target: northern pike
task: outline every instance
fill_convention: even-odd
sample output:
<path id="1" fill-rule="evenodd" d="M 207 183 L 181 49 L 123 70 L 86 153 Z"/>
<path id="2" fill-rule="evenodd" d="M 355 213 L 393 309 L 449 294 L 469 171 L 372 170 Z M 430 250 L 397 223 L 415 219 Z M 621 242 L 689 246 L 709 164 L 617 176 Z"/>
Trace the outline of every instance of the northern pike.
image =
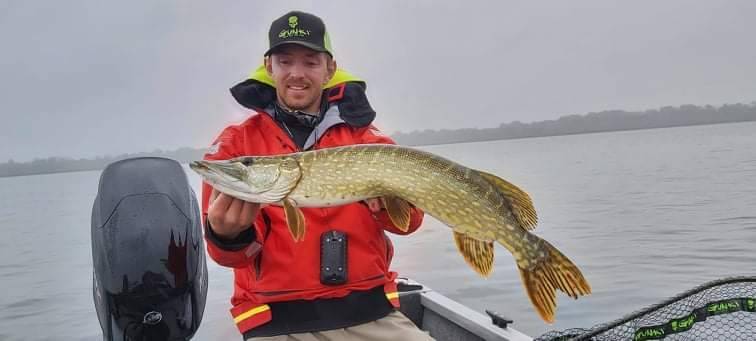
<path id="1" fill-rule="evenodd" d="M 249 202 L 273 204 L 283 206 L 289 229 L 295 241 L 303 240 L 305 233 L 305 219 L 299 207 L 326 207 L 346 204 L 372 198 L 380 198 L 391 220 L 398 228 L 406 230 L 409 224 L 411 204 L 452 228 L 456 246 L 467 263 L 480 275 L 487 277 L 493 269 L 494 249 L 493 241 L 500 243 L 514 256 L 525 289 L 538 314 L 547 322 L 553 322 L 556 305 L 556 288 L 575 299 L 592 291 L 578 267 L 547 241 L 531 233 L 537 222 L 537 216 L 529 195 L 514 185 L 492 174 L 472 169 L 431 153 L 407 147 L 379 144 L 368 144 L 322 149 L 275 156 L 250 156 L 221 161 L 194 161 L 189 166 L 218 191 Z"/>

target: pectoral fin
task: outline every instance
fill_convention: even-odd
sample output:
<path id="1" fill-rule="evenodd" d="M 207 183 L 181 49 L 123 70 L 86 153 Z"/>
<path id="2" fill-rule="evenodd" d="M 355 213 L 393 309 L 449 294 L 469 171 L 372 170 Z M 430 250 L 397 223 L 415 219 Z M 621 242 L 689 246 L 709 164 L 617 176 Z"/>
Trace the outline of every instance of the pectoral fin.
<path id="1" fill-rule="evenodd" d="M 385 196 L 381 198 L 383 205 L 387 212 L 391 221 L 397 228 L 403 232 L 407 232 L 409 229 L 411 213 L 411 207 L 408 202 L 398 197 L 392 196 Z"/>
<path id="2" fill-rule="evenodd" d="M 288 227 L 291 234 L 296 243 L 304 239 L 305 229 L 305 220 L 304 216 L 302 212 L 299 208 L 295 206 L 293 201 L 287 198 L 282 200 L 283 206 Z"/>
<path id="3" fill-rule="evenodd" d="M 484 277 L 488 277 L 492 271 L 494 255 L 493 250 L 493 241 L 482 241 L 474 239 L 460 232 L 454 231 L 454 238 L 456 246 L 466 262 L 479 274 Z"/>
<path id="4" fill-rule="evenodd" d="M 537 215 L 531 199 L 527 193 L 516 186 L 495 175 L 481 171 L 477 171 L 480 175 L 499 190 L 505 196 L 509 203 L 516 220 L 517 220 L 524 229 L 531 230 L 535 228 L 537 224 Z"/>

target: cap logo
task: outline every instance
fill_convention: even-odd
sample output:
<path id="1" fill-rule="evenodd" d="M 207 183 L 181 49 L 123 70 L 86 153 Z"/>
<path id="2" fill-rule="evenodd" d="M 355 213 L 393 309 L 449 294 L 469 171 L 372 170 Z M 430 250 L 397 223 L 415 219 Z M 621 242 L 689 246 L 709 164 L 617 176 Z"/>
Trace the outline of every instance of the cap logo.
<path id="1" fill-rule="evenodd" d="M 310 30 L 298 29 L 291 29 L 285 30 L 287 29 L 283 30 L 279 33 L 278 37 L 284 39 L 292 37 L 298 37 L 303 38 L 308 37 L 312 34 Z"/>
<path id="2" fill-rule="evenodd" d="M 288 19 L 289 26 L 293 29 L 295 29 L 298 24 L 298 17 L 296 16 L 290 16 Z"/>

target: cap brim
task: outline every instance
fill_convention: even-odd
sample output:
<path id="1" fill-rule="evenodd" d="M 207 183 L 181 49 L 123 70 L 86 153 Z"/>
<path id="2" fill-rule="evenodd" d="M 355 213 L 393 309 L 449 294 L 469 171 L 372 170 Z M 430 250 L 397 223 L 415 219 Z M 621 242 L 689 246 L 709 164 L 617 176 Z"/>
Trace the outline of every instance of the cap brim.
<path id="1" fill-rule="evenodd" d="M 272 54 L 274 50 L 283 46 L 283 45 L 294 44 L 302 46 L 318 52 L 323 52 L 327 53 L 332 56 L 332 53 L 326 49 L 320 46 L 307 42 L 293 40 L 295 41 L 283 41 L 273 45 L 270 49 L 265 52 L 264 56 L 268 56 Z"/>

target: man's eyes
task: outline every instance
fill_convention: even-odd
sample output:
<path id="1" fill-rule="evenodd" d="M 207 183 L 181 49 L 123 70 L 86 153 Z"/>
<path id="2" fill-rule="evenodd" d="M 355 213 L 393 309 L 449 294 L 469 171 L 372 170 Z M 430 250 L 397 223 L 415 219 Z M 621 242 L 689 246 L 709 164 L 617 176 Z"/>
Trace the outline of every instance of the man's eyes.
<path id="1" fill-rule="evenodd" d="M 321 64 L 320 61 L 316 60 L 305 60 L 304 63 L 307 66 L 313 67 L 318 66 Z M 280 59 L 279 62 L 282 65 L 290 65 L 294 64 L 294 61 L 292 60 L 284 59 Z"/>

